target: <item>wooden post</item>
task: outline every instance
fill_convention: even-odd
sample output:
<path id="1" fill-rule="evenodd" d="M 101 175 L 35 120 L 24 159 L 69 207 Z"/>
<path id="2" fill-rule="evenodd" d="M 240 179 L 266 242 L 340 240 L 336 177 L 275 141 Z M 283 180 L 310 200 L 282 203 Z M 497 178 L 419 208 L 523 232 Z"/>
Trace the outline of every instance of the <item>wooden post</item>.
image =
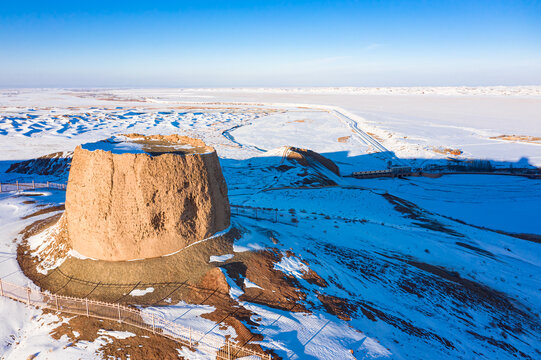
<path id="1" fill-rule="evenodd" d="M 190 347 L 192 347 L 192 334 L 191 327 L 189 327 L 189 337 Z"/>
<path id="2" fill-rule="evenodd" d="M 230 356 L 230 342 L 227 340 L 226 339 L 227 343 L 227 359 L 228 359 L 232 358 Z"/>
<path id="3" fill-rule="evenodd" d="M 56 308 L 56 310 L 59 311 L 58 296 L 55 294 L 54 293 Z"/>
<path id="4" fill-rule="evenodd" d="M 3 296 L 4 296 L 2 281 L 0 278 L 0 295 Z"/>
<path id="5" fill-rule="evenodd" d="M 17 179 L 16 181 L 16 186 L 18 192 L 19 190 L 19 183 Z"/>
<path id="6" fill-rule="evenodd" d="M 86 308 L 86 314 L 88 318 L 89 316 L 89 311 L 88 298 L 85 298 Z"/>
<path id="7" fill-rule="evenodd" d="M 155 333 L 155 318 L 154 314 L 151 314 L 152 318 L 152 332 Z"/>
<path id="8" fill-rule="evenodd" d="M 46 186 L 48 189 L 50 187 L 49 182 L 50 181 L 47 181 Z"/>
<path id="9" fill-rule="evenodd" d="M 0 182 L 0 194 L 2 191 L 2 185 Z"/>
<path id="10" fill-rule="evenodd" d="M 35 191 L 35 182 L 36 181 L 32 180 L 32 186 Z"/>
<path id="11" fill-rule="evenodd" d="M 30 290 L 31 292 L 30 288 L 27 287 L 26 290 L 27 288 L 27 305 L 30 306 Z"/>
<path id="12" fill-rule="evenodd" d="M 121 313 L 120 304 L 117 304 L 118 312 L 118 316 L 119 320 L 117 320 L 121 323 L 122 322 L 121 317 Z"/>

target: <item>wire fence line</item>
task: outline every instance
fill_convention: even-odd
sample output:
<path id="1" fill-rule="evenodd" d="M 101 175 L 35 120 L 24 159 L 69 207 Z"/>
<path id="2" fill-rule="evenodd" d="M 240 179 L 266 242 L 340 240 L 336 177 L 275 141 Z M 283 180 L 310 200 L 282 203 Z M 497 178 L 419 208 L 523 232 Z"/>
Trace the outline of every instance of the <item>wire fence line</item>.
<path id="1" fill-rule="evenodd" d="M 207 334 L 182 326 L 153 313 L 144 312 L 138 309 L 117 304 L 98 301 L 85 298 L 78 298 L 52 294 L 14 284 L 0 279 L 0 295 L 24 303 L 29 306 L 34 306 L 60 312 L 114 321 L 136 327 L 170 339 L 180 344 L 207 354 L 216 354 L 216 359 L 223 360 L 229 360 L 246 357 L 250 357 L 254 359 L 269 360 L 273 357 L 269 354 L 242 346 L 220 337 L 208 338 Z"/>
<path id="2" fill-rule="evenodd" d="M 44 182 L 37 182 L 33 180 L 30 182 L 19 182 L 18 180 L 14 182 L 0 183 L 0 192 L 4 192 L 26 190 L 33 190 L 43 188 L 61 190 L 66 190 L 68 184 L 62 183 L 56 183 L 48 181 Z"/>
<path id="3" fill-rule="evenodd" d="M 292 209 L 288 211 L 280 210 L 272 208 L 266 208 L 256 207 L 241 205 L 230 204 L 231 210 L 232 215 L 242 216 L 252 218 L 258 220 L 265 220 L 270 221 L 276 223 L 281 223 L 298 226 L 298 219 L 295 210 Z"/>

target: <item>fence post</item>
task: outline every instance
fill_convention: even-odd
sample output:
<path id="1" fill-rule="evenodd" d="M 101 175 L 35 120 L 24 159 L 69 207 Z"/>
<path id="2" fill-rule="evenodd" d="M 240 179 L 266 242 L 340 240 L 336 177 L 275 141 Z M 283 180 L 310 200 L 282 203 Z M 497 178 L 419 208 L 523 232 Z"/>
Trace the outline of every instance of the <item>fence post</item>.
<path id="1" fill-rule="evenodd" d="M 231 358 L 230 355 L 230 343 L 227 339 L 226 342 L 227 340 L 227 359 L 229 360 Z"/>
<path id="2" fill-rule="evenodd" d="M 3 296 L 4 296 L 2 281 L 0 278 L 0 295 Z M 1 184 L 0 186 L 1 188 Z"/>
<path id="3" fill-rule="evenodd" d="M 2 191 L 2 183 L 0 183 L 0 194 Z"/>
<path id="4" fill-rule="evenodd" d="M 48 189 L 50 187 L 49 182 L 50 181 L 47 181 L 46 186 Z"/>
<path id="5" fill-rule="evenodd" d="M 16 186 L 18 192 L 19 190 L 19 183 L 17 179 L 16 181 Z"/>
<path id="6" fill-rule="evenodd" d="M 55 294 L 54 293 L 56 308 L 56 310 L 59 311 L 58 296 Z"/>
<path id="7" fill-rule="evenodd" d="M 89 316 L 89 311 L 88 298 L 85 298 L 86 308 L 86 314 L 88 318 Z"/>
<path id="8" fill-rule="evenodd" d="M 35 182 L 36 181 L 32 180 L 32 187 L 35 191 Z"/>
<path id="9" fill-rule="evenodd" d="M 151 314 L 152 318 L 152 332 L 155 333 L 155 318 L 154 314 Z"/>
<path id="10" fill-rule="evenodd" d="M 120 305 L 118 302 L 117 306 L 118 310 L 118 315 L 119 321 L 118 319 L 119 323 L 122 323 L 121 316 L 121 312 Z"/>
<path id="11" fill-rule="evenodd" d="M 30 288 L 27 287 L 26 289 L 27 291 L 27 305 L 30 306 L 30 290 L 31 292 Z"/>
<path id="12" fill-rule="evenodd" d="M 192 334 L 191 327 L 189 327 L 189 339 L 190 347 L 192 347 Z"/>

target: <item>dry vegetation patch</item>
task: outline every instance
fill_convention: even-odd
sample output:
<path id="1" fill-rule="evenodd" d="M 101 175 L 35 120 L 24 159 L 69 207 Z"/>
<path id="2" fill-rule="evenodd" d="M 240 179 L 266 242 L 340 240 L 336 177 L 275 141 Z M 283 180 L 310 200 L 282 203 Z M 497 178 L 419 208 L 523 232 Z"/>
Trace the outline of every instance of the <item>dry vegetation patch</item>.
<path id="1" fill-rule="evenodd" d="M 523 142 L 537 144 L 541 144 L 541 137 L 530 136 L 520 135 L 500 135 L 498 136 L 490 137 L 490 139 L 509 141 L 518 142 Z"/>
<path id="2" fill-rule="evenodd" d="M 373 133 L 369 132 L 365 132 L 369 135 L 374 138 L 379 142 L 381 142 L 383 139 L 377 135 Z"/>
<path id="3" fill-rule="evenodd" d="M 463 154 L 463 151 L 459 149 L 445 148 L 433 148 L 432 150 L 437 153 L 447 155 L 459 156 L 459 155 Z"/>

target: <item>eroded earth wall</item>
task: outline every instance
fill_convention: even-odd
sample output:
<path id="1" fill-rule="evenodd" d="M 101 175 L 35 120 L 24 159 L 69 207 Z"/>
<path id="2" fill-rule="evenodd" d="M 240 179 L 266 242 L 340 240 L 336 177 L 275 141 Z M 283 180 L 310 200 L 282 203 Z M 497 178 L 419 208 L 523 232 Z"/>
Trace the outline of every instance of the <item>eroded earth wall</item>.
<path id="1" fill-rule="evenodd" d="M 115 261 L 148 258 L 170 254 L 227 228 L 230 220 L 230 211 L 225 180 L 215 151 L 199 154 L 180 155 L 176 154 L 166 154 L 151 156 L 145 153 L 137 154 L 130 153 L 116 154 L 101 150 L 89 151 L 79 147 L 75 150 L 69 177 L 66 198 L 66 213 L 68 235 L 72 248 L 84 256 L 97 259 Z"/>

